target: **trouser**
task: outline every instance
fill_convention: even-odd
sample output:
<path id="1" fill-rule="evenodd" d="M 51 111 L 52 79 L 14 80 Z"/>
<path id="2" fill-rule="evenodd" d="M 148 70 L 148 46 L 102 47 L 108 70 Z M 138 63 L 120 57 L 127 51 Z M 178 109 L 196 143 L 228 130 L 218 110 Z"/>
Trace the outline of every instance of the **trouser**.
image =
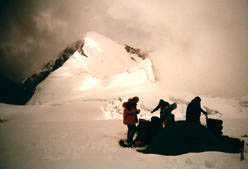
<path id="1" fill-rule="evenodd" d="M 193 112 L 188 112 L 186 115 L 186 121 L 192 122 L 196 122 L 200 123 L 200 115 L 202 114 Z"/>
<path id="2" fill-rule="evenodd" d="M 127 138 L 127 142 L 130 144 L 132 144 L 134 135 L 136 131 L 136 127 L 135 124 L 133 125 L 127 125 L 128 129 Z"/>
<path id="3" fill-rule="evenodd" d="M 166 115 L 162 115 L 161 118 L 163 127 L 165 127 L 171 125 L 175 122 L 175 118 L 173 114 L 168 114 Z"/>

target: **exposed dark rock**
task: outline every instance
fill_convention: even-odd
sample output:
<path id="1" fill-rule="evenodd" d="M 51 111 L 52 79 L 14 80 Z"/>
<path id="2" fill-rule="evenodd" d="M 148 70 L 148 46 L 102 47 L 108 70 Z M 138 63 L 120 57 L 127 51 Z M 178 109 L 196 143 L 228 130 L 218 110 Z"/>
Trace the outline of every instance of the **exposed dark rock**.
<path id="1" fill-rule="evenodd" d="M 0 123 L 3 123 L 9 120 L 5 119 L 1 119 L 0 117 Z"/>
<path id="2" fill-rule="evenodd" d="M 147 57 L 147 53 L 142 52 L 140 49 L 131 47 L 131 46 L 125 44 L 125 48 L 128 53 L 135 54 L 141 58 L 144 59 Z M 133 59 L 134 61 L 134 58 L 130 58 Z"/>
<path id="3" fill-rule="evenodd" d="M 14 83 L 10 80 L 4 76 L 2 75 L 0 75 L 0 102 L 8 104 L 13 104 L 20 105 L 25 104 L 25 97 L 24 99 L 25 93 L 21 85 Z"/>
<path id="4" fill-rule="evenodd" d="M 240 101 L 240 105 L 243 107 L 248 107 L 248 101 Z"/>

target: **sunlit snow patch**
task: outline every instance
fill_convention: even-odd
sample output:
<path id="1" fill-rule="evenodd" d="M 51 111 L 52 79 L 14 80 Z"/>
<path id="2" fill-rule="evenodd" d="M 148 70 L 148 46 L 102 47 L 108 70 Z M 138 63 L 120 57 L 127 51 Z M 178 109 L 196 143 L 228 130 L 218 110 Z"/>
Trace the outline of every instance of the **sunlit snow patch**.
<path id="1" fill-rule="evenodd" d="M 86 37 L 85 40 L 85 45 L 89 45 L 91 48 L 95 49 L 99 52 L 102 52 L 102 50 L 99 46 L 98 43 L 89 37 Z"/>
<path id="2" fill-rule="evenodd" d="M 110 88 L 121 87 L 127 87 L 142 86 L 142 83 L 150 82 L 155 80 L 152 69 L 150 60 L 149 59 L 145 59 L 147 60 L 142 61 L 136 66 L 135 66 L 131 68 L 126 72 L 121 74 L 116 75 L 108 79 L 110 81 L 110 85 L 108 86 L 109 90 Z M 131 87 L 130 90 L 132 89 Z"/>
<path id="3" fill-rule="evenodd" d="M 86 90 L 91 88 L 97 85 L 101 80 L 102 79 L 91 77 L 93 76 L 87 75 L 89 76 L 85 77 L 81 83 L 80 87 L 77 89 L 79 90 L 83 91 L 81 90 Z"/>
<path id="4" fill-rule="evenodd" d="M 79 52 L 76 51 L 73 55 L 72 57 L 74 57 L 80 64 L 83 68 L 86 68 L 87 64 L 86 60 L 87 62 L 87 59 L 86 58 L 82 56 Z"/>
<path id="5" fill-rule="evenodd" d="M 89 32 L 85 35 L 84 42 L 85 42 L 82 49 L 87 56 L 88 57 L 84 57 L 87 66 L 86 67 L 87 72 L 88 72 L 95 77 L 103 79 L 103 78 L 107 78 L 112 76 L 116 74 L 122 73 L 126 71 L 131 67 L 134 66 L 142 60 L 142 59 L 135 55 L 132 55 L 127 52 L 124 47 L 116 42 L 101 35 L 95 32 Z M 130 58 L 135 58 L 134 60 Z"/>
<path id="6" fill-rule="evenodd" d="M 108 80 L 111 82 L 109 86 L 108 87 L 109 89 L 117 87 L 125 87 L 137 85 L 141 83 L 146 82 L 148 80 L 146 76 L 146 72 L 143 70 L 138 70 L 132 73 L 123 73 L 115 76 Z"/>
<path id="7" fill-rule="evenodd" d="M 151 81 L 155 81 L 155 78 L 152 67 L 152 61 L 151 63 L 150 59 L 144 59 L 146 60 L 141 61 L 135 66 L 129 69 L 128 71 L 131 72 L 138 70 L 144 70 L 146 73 L 147 79 Z"/>

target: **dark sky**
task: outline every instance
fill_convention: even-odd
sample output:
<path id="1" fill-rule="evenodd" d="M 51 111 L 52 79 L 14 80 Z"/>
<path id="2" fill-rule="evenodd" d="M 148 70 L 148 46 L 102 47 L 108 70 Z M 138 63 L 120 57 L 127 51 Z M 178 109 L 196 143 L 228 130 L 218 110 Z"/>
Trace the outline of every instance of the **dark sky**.
<path id="1" fill-rule="evenodd" d="M 242 93 L 248 94 L 248 67 L 247 69 L 248 61 L 248 0 L 217 0 L 213 1 L 199 0 L 155 0 L 151 1 L 147 0 L 128 1 L 120 0 L 33 0 L 0 0 L 0 72 L 16 82 L 22 80 L 39 69 L 60 51 L 69 44 L 83 37 L 83 34 L 88 31 L 95 31 L 121 43 L 127 43 L 145 50 L 156 51 L 164 51 L 164 57 L 170 58 L 175 61 L 176 67 L 191 67 L 191 64 L 198 65 L 198 71 L 191 70 L 185 71 L 184 77 L 188 77 L 187 82 L 191 79 L 193 84 L 202 85 L 198 81 L 208 81 L 210 87 L 217 89 L 224 86 L 232 90 L 233 95 L 242 95 Z M 172 68 L 167 70 L 171 75 L 176 70 Z"/>
<path id="2" fill-rule="evenodd" d="M 70 24 L 79 22 L 78 14 L 70 9 L 66 8 L 66 4 L 61 4 L 60 1 L 34 0 L 17 0 L 9 1 L 5 0 L 1 2 L 1 25 L 0 30 L 1 38 L 0 43 L 1 71 L 8 75 L 12 80 L 22 80 L 23 78 L 39 68 L 47 62 L 49 58 L 53 57 L 68 44 L 79 39 L 80 37 L 79 32 L 76 32 L 76 28 L 70 29 Z M 75 5 L 75 11 L 80 11 L 81 7 Z M 85 31 L 87 26 L 83 27 L 81 32 Z M 84 17 L 81 21 L 85 21 Z"/>
<path id="3" fill-rule="evenodd" d="M 10 1 L 6 0 L 1 0 L 1 13 L 0 18 L 1 22 L 0 33 L 0 71 L 5 74 L 14 81 L 19 81 L 28 76 L 36 70 L 38 70 L 60 51 L 69 44 L 82 38 L 84 33 L 88 31 L 96 31 L 110 37 L 125 42 L 124 38 L 128 35 L 132 38 L 143 34 L 133 28 L 124 28 L 125 26 L 123 20 L 114 19 L 107 12 L 111 6 L 112 0 L 105 1 L 91 0 L 76 0 L 72 1 L 68 0 L 14 0 Z M 117 33 L 112 33 L 114 29 Z"/>

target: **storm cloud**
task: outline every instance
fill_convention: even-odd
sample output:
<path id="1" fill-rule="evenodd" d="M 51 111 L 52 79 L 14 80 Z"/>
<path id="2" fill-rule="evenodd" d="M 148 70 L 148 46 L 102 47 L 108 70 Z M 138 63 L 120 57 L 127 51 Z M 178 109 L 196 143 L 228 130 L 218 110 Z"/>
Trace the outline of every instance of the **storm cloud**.
<path id="1" fill-rule="evenodd" d="M 0 10 L 0 72 L 15 82 L 19 82 L 41 68 L 45 64 L 51 59 L 57 55 L 59 51 L 71 43 L 82 38 L 83 34 L 88 31 L 96 31 L 120 43 L 126 43 L 150 52 L 151 57 L 155 58 L 163 55 L 163 59 L 165 68 L 163 73 L 168 76 L 169 81 L 165 83 L 169 86 L 174 85 L 180 87 L 184 84 L 189 89 L 194 90 L 198 88 L 200 93 L 208 93 L 223 94 L 227 92 L 229 96 L 248 95 L 248 71 L 247 67 L 248 63 L 248 52 L 247 48 L 248 40 L 248 0 L 219 0 L 215 1 L 195 0 L 184 1 L 180 0 L 156 0 L 152 1 L 146 0 L 129 1 L 117 0 L 93 0 L 89 1 L 83 0 L 76 0 L 72 1 L 66 0 L 11 0 L 13 1 L 2 0 Z M 203 86 L 204 83 L 210 91 L 201 89 L 197 86 Z M 172 82 L 175 75 L 180 82 Z"/>

